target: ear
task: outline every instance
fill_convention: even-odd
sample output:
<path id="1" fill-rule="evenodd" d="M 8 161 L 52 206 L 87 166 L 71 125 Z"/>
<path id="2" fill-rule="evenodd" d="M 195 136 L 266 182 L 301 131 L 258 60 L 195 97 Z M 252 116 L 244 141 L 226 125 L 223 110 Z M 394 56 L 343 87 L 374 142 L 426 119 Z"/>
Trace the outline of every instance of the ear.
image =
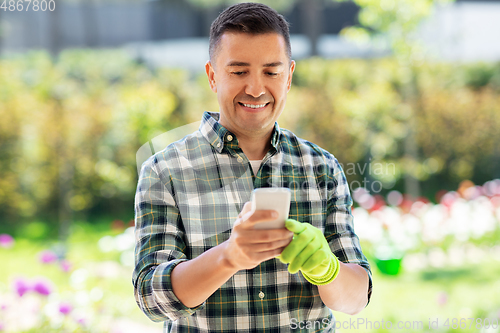
<path id="1" fill-rule="evenodd" d="M 208 60 L 205 65 L 205 68 L 209 83 L 211 90 L 215 93 L 217 93 L 217 87 L 215 81 L 215 73 L 212 65 L 210 61 L 211 60 Z"/>
<path id="2" fill-rule="evenodd" d="M 287 82 L 287 93 L 290 90 L 292 81 L 292 77 L 295 69 L 295 62 L 293 59 L 291 62 L 289 74 Z"/>

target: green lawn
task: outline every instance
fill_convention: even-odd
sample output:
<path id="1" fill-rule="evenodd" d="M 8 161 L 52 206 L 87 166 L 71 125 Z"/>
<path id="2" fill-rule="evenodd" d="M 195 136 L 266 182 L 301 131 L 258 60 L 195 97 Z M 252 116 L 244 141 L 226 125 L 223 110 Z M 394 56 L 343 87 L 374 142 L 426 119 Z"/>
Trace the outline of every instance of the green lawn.
<path id="1" fill-rule="evenodd" d="M 345 324 L 346 329 L 338 329 L 342 332 L 387 332 L 391 331 L 414 332 L 500 332 L 499 328 L 487 331 L 476 329 L 475 325 L 482 326 L 485 318 L 489 318 L 496 322 L 500 322 L 500 262 L 489 256 L 480 263 L 464 267 L 426 270 L 418 272 L 403 272 L 397 276 L 382 276 L 377 269 L 373 267 L 374 288 L 370 304 L 362 312 L 355 316 L 350 316 L 340 313 L 335 313 L 336 319 Z M 438 320 L 439 328 L 434 325 L 429 329 L 429 323 Z M 391 325 L 387 323 L 382 325 L 382 321 L 392 323 L 392 329 L 382 329 Z M 346 324 L 359 321 L 358 326 Z M 471 324 L 472 320 L 467 318 L 473 318 L 478 321 Z M 404 329 L 397 329 L 398 322 Z M 444 326 L 448 319 L 448 327 Z M 381 329 L 375 329 L 379 324 Z"/>
<path id="2" fill-rule="evenodd" d="M 45 313 L 51 305 L 67 300 L 72 306 L 72 313 L 64 319 L 64 323 L 57 328 L 57 316 L 54 324 L 46 317 L 37 316 L 37 322 L 42 323 L 31 330 L 15 330 L 11 332 L 107 332 L 162 332 L 162 324 L 151 322 L 140 310 L 135 302 L 131 280 L 132 267 L 120 264 L 120 251 L 102 252 L 98 245 L 98 240 L 107 235 L 119 235 L 118 231 L 95 231 L 92 226 L 82 224 L 75 227 L 69 239 L 66 258 L 71 264 L 70 272 L 64 272 L 56 262 L 47 264 L 39 262 L 39 252 L 48 249 L 57 250 L 60 245 L 55 241 L 36 241 L 17 238 L 14 247 L 7 249 L 0 248 L 0 260 L 6 268 L 7 274 L 0 274 L 0 296 L 0 305 L 6 305 L 11 312 L 15 306 L 20 307 L 38 302 L 40 313 Z M 12 286 L 14 280 L 20 276 L 32 281 L 40 276 L 46 277 L 52 281 L 54 292 L 48 297 L 43 297 L 32 292 L 26 294 L 21 298 L 14 294 Z M 0 325 L 5 319 L 5 310 L 0 315 Z M 84 324 L 76 323 L 79 317 L 84 317 Z"/>
<path id="3" fill-rule="evenodd" d="M 161 324 L 150 322 L 136 305 L 131 282 L 132 267 L 120 263 L 121 252 L 116 250 L 104 252 L 99 247 L 99 240 L 106 236 L 119 236 L 119 231 L 99 230 L 87 224 L 78 224 L 73 230 L 69 240 L 66 259 L 71 263 L 71 269 L 65 273 L 57 263 L 44 264 L 39 261 L 39 252 L 49 249 L 57 251 L 59 245 L 54 241 L 36 241 L 18 238 L 11 249 L 0 248 L 0 260 L 4 267 L 0 276 L 0 323 L 7 332 L 111 332 L 161 332 Z M 500 329 L 483 330 L 476 328 L 486 317 L 498 322 L 500 313 L 500 262 L 493 254 L 487 254 L 478 263 L 442 269 L 430 269 L 417 272 L 403 271 L 397 276 L 384 276 L 372 265 L 374 286 L 371 302 L 360 314 L 353 316 L 336 313 L 338 332 L 387 332 L 391 331 L 410 332 L 499 332 Z M 13 292 L 12 285 L 15 279 L 21 277 L 31 280 L 41 276 L 51 280 L 54 291 L 48 298 L 30 291 L 21 298 Z M 12 312 L 30 308 L 31 322 L 37 325 L 30 329 L 28 318 L 12 326 Z M 60 302 L 70 303 L 72 311 L 66 317 L 57 311 Z M 429 322 L 439 321 L 439 327 L 429 328 Z M 389 320 L 392 324 L 392 329 L 387 329 Z M 444 326 L 448 318 L 448 327 Z M 474 323 L 468 318 L 474 318 Z"/>

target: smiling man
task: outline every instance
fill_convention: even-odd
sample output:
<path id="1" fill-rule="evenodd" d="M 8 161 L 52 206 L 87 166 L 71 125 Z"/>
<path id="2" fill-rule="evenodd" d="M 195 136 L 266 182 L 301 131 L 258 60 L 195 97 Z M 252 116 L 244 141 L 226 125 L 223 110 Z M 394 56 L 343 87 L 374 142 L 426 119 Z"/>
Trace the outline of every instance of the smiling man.
<path id="1" fill-rule="evenodd" d="M 370 267 L 362 252 L 354 230 L 351 209 L 352 201 L 343 171 L 332 154 L 278 126 L 277 121 L 284 109 L 295 66 L 291 56 L 288 26 L 284 18 L 271 8 L 261 4 L 244 3 L 229 7 L 213 22 L 210 35 L 210 58 L 205 67 L 211 89 L 217 94 L 220 112 L 204 112 L 199 130 L 168 146 L 145 162 L 141 169 L 136 196 L 136 264 L 133 279 L 136 301 L 147 316 L 155 321 L 164 321 L 166 332 L 288 332 L 296 328 L 327 332 L 335 331 L 335 321 L 331 309 L 351 314 L 358 313 L 369 303 L 372 287 Z M 248 202 L 253 189 L 261 187 L 290 187 L 292 198 L 286 228 L 270 230 L 253 229 L 255 224 L 273 219 L 275 211 L 252 211 Z"/>
<path id="2" fill-rule="evenodd" d="M 287 94 L 291 86 L 292 75 L 296 64 L 289 58 L 285 38 L 280 34 L 273 32 L 253 34 L 229 30 L 218 38 L 218 46 L 216 50 L 212 50 L 211 59 L 206 65 L 206 70 L 211 88 L 217 95 L 219 104 L 221 109 L 219 123 L 227 129 L 234 133 L 238 139 L 240 147 L 250 160 L 261 160 L 270 148 L 270 139 L 274 125 L 284 108 Z M 218 29 L 216 23 L 213 30 Z"/>

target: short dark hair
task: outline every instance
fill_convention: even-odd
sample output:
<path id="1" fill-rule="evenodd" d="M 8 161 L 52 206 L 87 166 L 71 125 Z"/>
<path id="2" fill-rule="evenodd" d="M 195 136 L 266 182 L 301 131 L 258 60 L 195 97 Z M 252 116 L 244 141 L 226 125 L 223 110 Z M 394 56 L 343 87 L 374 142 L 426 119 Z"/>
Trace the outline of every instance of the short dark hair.
<path id="1" fill-rule="evenodd" d="M 210 29 L 209 52 L 210 61 L 212 60 L 217 50 L 220 39 L 225 32 L 239 32 L 253 34 L 277 33 L 284 37 L 286 45 L 288 58 L 291 62 L 291 49 L 289 33 L 289 25 L 285 18 L 275 10 L 266 5 L 258 3 L 240 3 L 231 6 L 224 10 L 213 22 Z"/>

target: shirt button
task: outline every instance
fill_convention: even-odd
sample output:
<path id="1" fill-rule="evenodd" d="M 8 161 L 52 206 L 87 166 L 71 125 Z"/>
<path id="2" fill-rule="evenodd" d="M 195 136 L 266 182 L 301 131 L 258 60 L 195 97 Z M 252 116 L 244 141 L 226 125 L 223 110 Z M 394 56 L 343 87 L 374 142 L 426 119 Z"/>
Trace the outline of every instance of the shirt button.
<path id="1" fill-rule="evenodd" d="M 265 296 L 265 295 L 261 290 L 259 293 L 259 298 L 263 299 Z"/>
<path id="2" fill-rule="evenodd" d="M 219 141 L 217 144 L 217 148 L 220 148 L 221 144 Z"/>
<path id="3" fill-rule="evenodd" d="M 237 162 L 243 163 L 243 158 L 239 156 L 237 160 L 239 161 Z"/>
<path id="4" fill-rule="evenodd" d="M 227 135 L 227 139 L 228 141 L 232 141 L 233 140 L 233 136 L 231 135 Z"/>

